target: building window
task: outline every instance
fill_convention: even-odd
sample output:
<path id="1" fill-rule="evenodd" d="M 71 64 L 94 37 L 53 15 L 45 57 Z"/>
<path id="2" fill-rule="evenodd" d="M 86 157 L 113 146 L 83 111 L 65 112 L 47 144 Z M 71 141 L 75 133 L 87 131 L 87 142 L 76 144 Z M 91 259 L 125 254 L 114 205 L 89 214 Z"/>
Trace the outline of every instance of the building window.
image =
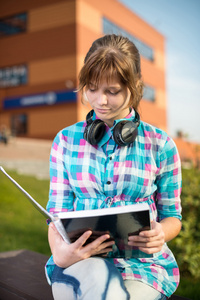
<path id="1" fill-rule="evenodd" d="M 13 136 L 17 136 L 26 135 L 27 133 L 27 115 L 25 114 L 16 114 L 11 116 L 11 132 Z"/>
<path id="2" fill-rule="evenodd" d="M 28 73 L 26 65 L 18 65 L 14 66 L 2 68 L 0 68 L 0 88 L 11 87 L 13 87 L 25 84 L 27 83 L 27 77 L 28 77 L 27 73 Z"/>
<path id="3" fill-rule="evenodd" d="M 145 85 L 143 95 L 143 99 L 153 102 L 155 101 L 155 90 L 154 88 L 147 85 Z"/>
<path id="4" fill-rule="evenodd" d="M 0 37 L 9 36 L 7 35 L 12 35 L 20 33 L 25 32 L 27 28 L 27 15 L 26 13 L 22 13 L 16 15 L 0 19 Z"/>
<path id="5" fill-rule="evenodd" d="M 107 19 L 105 18 L 103 18 L 103 33 L 106 34 L 114 34 L 118 35 L 119 34 L 124 36 L 130 39 L 135 45 L 138 49 L 141 55 L 147 59 L 151 61 L 155 60 L 154 59 L 154 53 L 153 49 L 138 39 L 136 38 L 131 34 L 124 30 Z"/>

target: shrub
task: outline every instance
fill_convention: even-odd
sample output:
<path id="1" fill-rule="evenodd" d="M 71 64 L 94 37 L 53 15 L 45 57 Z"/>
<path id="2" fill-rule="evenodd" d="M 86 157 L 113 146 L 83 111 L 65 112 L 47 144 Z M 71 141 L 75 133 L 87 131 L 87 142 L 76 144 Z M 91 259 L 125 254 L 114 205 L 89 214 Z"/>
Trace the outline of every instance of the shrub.
<path id="1" fill-rule="evenodd" d="M 176 257 L 182 275 L 187 275 L 191 276 L 195 279 L 200 279 L 200 170 L 192 168 L 194 169 L 185 170 L 184 168 L 182 173 L 183 177 L 182 190 L 182 217 L 183 215 L 182 224 L 182 229 L 178 237 L 169 243 L 169 246 L 172 250 Z"/>

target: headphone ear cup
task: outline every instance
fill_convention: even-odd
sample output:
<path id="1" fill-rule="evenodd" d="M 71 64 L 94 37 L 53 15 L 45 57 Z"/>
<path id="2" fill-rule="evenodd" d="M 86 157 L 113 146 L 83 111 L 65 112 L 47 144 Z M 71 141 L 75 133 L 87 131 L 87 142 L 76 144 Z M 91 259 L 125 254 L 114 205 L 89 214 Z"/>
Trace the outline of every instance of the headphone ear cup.
<path id="1" fill-rule="evenodd" d="M 106 126 L 105 126 L 104 122 L 99 119 L 95 120 L 90 124 L 90 125 L 86 127 L 84 134 L 84 138 L 92 145 L 97 145 L 98 143 L 102 138 L 104 134 Z"/>
<path id="2" fill-rule="evenodd" d="M 124 146 L 134 142 L 138 132 L 138 125 L 135 123 L 131 121 L 122 121 L 118 123 L 117 124 L 114 128 L 113 133 L 113 138 L 116 143 L 121 146 Z"/>

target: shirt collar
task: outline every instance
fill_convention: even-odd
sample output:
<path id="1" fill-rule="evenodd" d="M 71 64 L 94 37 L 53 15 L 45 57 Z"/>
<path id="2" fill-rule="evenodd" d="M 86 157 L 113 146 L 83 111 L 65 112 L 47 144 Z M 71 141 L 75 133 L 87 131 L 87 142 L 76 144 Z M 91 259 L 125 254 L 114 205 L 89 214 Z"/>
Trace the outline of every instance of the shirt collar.
<path id="1" fill-rule="evenodd" d="M 135 111 L 132 107 L 130 110 L 130 113 L 124 118 L 115 120 L 112 127 L 110 128 L 113 128 L 118 122 L 129 119 L 130 121 L 135 119 Z M 92 120 L 99 119 L 94 110 Z M 106 126 L 108 127 L 107 124 Z"/>
<path id="2" fill-rule="evenodd" d="M 126 120 L 133 121 L 135 118 L 135 110 L 132 108 L 131 107 L 130 113 L 124 118 L 115 120 L 111 129 L 113 131 L 114 128 L 119 122 L 124 121 L 128 121 Z"/>

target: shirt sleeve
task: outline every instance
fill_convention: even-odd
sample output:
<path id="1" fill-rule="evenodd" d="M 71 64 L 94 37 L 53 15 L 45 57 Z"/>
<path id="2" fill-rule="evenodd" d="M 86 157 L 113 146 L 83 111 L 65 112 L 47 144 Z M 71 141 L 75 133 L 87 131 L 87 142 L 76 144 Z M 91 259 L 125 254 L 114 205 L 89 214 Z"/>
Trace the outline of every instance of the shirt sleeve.
<path id="1" fill-rule="evenodd" d="M 160 154 L 159 165 L 159 169 L 156 180 L 157 190 L 157 204 L 158 218 L 160 222 L 163 218 L 171 217 L 175 217 L 181 220 L 181 197 L 180 199 L 182 185 L 181 164 L 180 159 L 177 148 L 173 140 L 168 137 Z"/>
<path id="2" fill-rule="evenodd" d="M 65 212 L 73 210 L 74 193 L 73 192 L 70 185 L 69 180 L 68 174 L 66 166 L 66 162 L 67 148 L 66 150 L 67 141 L 61 131 L 56 137 L 52 145 L 50 157 L 50 183 L 49 196 L 49 200 L 47 204 L 47 210 L 51 213 Z"/>

